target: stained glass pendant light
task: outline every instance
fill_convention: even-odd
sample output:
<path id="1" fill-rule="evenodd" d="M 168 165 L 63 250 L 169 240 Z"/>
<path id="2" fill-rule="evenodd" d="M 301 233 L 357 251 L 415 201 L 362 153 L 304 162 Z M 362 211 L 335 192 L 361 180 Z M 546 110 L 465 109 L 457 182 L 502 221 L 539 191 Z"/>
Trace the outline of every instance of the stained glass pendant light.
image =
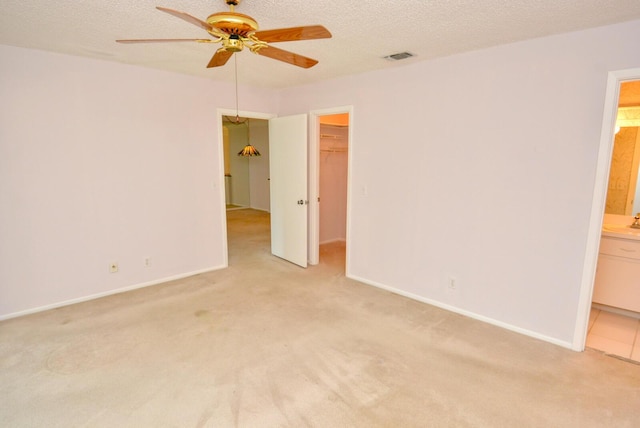
<path id="1" fill-rule="evenodd" d="M 250 126 L 249 119 L 248 117 L 246 121 L 247 127 L 247 143 L 243 149 L 238 153 L 238 156 L 261 156 L 261 155 L 257 149 L 250 143 Z"/>

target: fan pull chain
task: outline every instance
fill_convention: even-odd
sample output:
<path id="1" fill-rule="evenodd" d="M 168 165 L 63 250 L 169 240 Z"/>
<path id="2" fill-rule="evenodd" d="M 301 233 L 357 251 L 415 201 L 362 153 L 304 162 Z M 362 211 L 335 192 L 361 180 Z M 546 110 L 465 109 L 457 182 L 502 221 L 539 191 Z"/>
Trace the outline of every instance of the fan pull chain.
<path id="1" fill-rule="evenodd" d="M 234 61 L 235 81 L 235 88 L 236 108 L 236 124 L 240 123 L 239 122 L 238 98 L 238 86 L 237 65 L 237 55 L 233 55 L 234 57 Z"/>

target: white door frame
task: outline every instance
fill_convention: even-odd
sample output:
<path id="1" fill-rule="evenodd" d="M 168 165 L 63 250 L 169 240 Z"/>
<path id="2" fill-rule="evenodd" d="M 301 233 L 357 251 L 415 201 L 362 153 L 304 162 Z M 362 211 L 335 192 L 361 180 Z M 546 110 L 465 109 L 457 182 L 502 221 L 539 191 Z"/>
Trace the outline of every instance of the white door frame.
<path id="1" fill-rule="evenodd" d="M 349 148 L 347 153 L 348 157 L 347 165 L 347 204 L 346 208 L 347 212 L 346 227 L 346 275 L 350 271 L 349 266 L 349 254 L 351 206 L 351 176 L 353 152 L 353 105 L 343 106 L 309 111 L 309 148 L 308 155 L 309 163 L 308 167 L 309 175 L 308 193 L 309 197 L 308 225 L 308 252 L 309 264 L 316 265 L 319 263 L 319 229 L 320 223 L 319 204 L 318 200 L 319 196 L 320 171 L 319 166 L 319 147 L 320 131 L 319 116 L 349 113 L 348 140 Z"/>
<path id="2" fill-rule="evenodd" d="M 218 186 L 221 211 L 220 215 L 221 223 L 223 250 L 223 267 L 228 267 L 228 246 L 227 225 L 226 210 L 225 189 L 224 166 L 224 155 L 223 132 L 223 116 L 230 116 L 235 117 L 236 113 L 241 117 L 268 120 L 277 116 L 274 114 L 245 111 L 237 111 L 233 109 L 218 108 L 216 111 L 218 147 L 218 159 L 219 177 L 218 182 L 221 184 Z"/>
<path id="3" fill-rule="evenodd" d="M 578 351 L 583 351 L 585 348 L 594 283 L 605 207 L 608 182 L 615 132 L 615 128 L 620 84 L 625 81 L 640 79 L 640 68 L 612 71 L 608 75 L 599 150 L 597 162 L 593 196 L 581 285 L 578 305 L 578 309 L 573 338 L 572 349 Z"/>

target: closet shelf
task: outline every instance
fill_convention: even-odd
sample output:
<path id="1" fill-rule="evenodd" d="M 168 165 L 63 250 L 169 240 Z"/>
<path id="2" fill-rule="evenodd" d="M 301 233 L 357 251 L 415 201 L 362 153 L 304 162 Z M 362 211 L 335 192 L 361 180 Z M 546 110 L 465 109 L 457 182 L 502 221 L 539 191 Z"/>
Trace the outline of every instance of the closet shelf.
<path id="1" fill-rule="evenodd" d="M 346 148 L 323 148 L 325 149 L 320 149 L 320 152 L 325 153 L 345 153 L 349 150 Z"/>
<path id="2" fill-rule="evenodd" d="M 321 139 L 342 139 L 343 137 L 339 135 L 329 134 L 320 134 Z"/>

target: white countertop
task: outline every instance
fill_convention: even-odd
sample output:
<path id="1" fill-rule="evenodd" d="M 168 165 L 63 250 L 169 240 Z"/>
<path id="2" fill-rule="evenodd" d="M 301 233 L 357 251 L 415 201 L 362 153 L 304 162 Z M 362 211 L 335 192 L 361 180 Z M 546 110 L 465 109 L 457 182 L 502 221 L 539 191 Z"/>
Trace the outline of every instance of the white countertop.
<path id="1" fill-rule="evenodd" d="M 624 239 L 636 240 L 640 241 L 640 229 L 630 228 L 629 225 L 604 224 L 602 230 L 602 236 Z"/>

